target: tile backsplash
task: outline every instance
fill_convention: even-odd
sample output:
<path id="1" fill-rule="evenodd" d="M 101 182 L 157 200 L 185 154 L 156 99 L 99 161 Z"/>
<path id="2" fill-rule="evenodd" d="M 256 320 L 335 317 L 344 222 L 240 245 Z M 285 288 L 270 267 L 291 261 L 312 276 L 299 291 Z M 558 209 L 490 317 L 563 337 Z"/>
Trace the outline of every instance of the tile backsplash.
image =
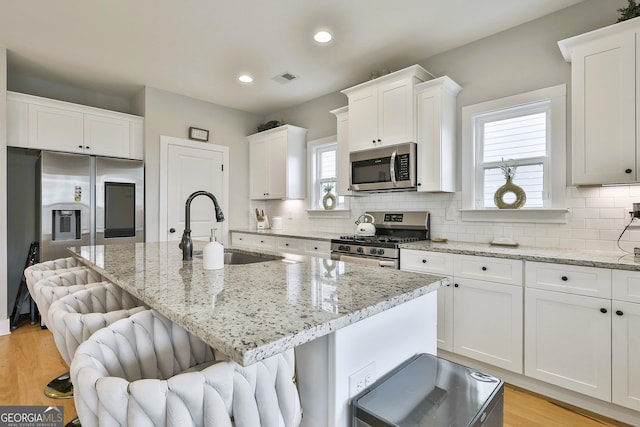
<path id="1" fill-rule="evenodd" d="M 460 220 L 461 193 L 432 194 L 418 193 L 384 193 L 353 197 L 349 199 L 350 211 L 307 212 L 307 202 L 302 200 L 274 201 L 253 201 L 251 209 L 264 209 L 269 218 L 280 215 L 283 219 L 283 230 L 292 232 L 303 231 L 324 232 L 338 234 L 353 234 L 355 227 L 354 221 L 365 211 L 404 210 L 426 210 L 431 212 L 431 232 L 433 237 L 442 237 L 454 241 L 488 243 L 495 237 L 508 237 L 525 246 L 536 247 L 547 247 L 625 252 L 633 252 L 634 247 L 640 246 L 640 220 L 636 220 L 625 232 L 620 239 L 620 250 L 617 243 L 618 238 L 630 221 L 630 213 L 633 203 L 640 202 L 640 186 L 613 186 L 609 187 L 567 187 L 566 192 L 567 222 L 562 224 L 534 223 L 470 222 Z M 254 216 L 249 227 L 255 227 Z"/>

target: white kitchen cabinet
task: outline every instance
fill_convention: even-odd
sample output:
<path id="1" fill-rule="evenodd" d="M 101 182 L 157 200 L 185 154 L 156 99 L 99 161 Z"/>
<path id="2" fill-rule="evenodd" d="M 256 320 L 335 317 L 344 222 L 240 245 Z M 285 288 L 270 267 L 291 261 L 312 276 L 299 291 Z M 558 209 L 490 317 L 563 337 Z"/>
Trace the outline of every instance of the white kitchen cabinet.
<path id="1" fill-rule="evenodd" d="M 523 281 L 523 263 L 521 260 L 469 255 L 456 254 L 454 258 L 454 276 L 495 282 L 521 286 Z"/>
<path id="2" fill-rule="evenodd" d="M 115 157 L 137 159 L 143 159 L 143 121 L 141 117 L 18 93 L 7 92 L 8 145 L 18 147 Z"/>
<path id="3" fill-rule="evenodd" d="M 337 156 L 338 160 L 337 177 L 337 194 L 340 196 L 351 196 L 353 193 L 350 187 L 350 170 L 349 147 L 349 131 L 348 127 L 349 119 L 349 111 L 348 106 L 340 108 L 330 112 L 336 116 L 337 124 Z"/>
<path id="4" fill-rule="evenodd" d="M 523 373 L 523 290 L 522 286 L 458 277 L 454 277 L 453 318 L 453 352 L 508 370 L 519 373 Z"/>
<path id="5" fill-rule="evenodd" d="M 301 237 L 278 236 L 266 233 L 262 234 L 235 232 L 231 232 L 231 244 L 235 247 L 258 251 L 265 250 L 273 252 L 316 256 L 328 258 L 330 255 L 330 242 L 322 240 L 309 239 Z"/>
<path id="6" fill-rule="evenodd" d="M 428 80 L 433 77 L 419 65 L 415 65 L 341 91 L 349 98 L 348 109 L 349 148 L 352 152 L 384 145 L 389 145 L 406 142 L 416 141 L 416 119 L 415 84 Z"/>
<path id="7" fill-rule="evenodd" d="M 417 140 L 418 148 L 417 175 L 417 192 L 455 192 L 456 161 L 455 156 L 456 134 L 455 128 L 456 118 L 456 97 L 462 88 L 449 77 L 445 76 L 431 80 L 416 85 L 417 117 Z"/>
<path id="8" fill-rule="evenodd" d="M 610 269 L 539 262 L 533 262 L 527 261 L 525 271 L 525 279 L 527 286 L 539 289 L 570 293 L 580 295 L 604 298 L 611 298 L 612 280 L 612 274 Z"/>
<path id="9" fill-rule="evenodd" d="M 638 332 L 640 328 L 640 271 L 613 270 L 612 290 L 613 296 L 612 309 L 612 402 L 640 412 L 640 336 Z"/>
<path id="10" fill-rule="evenodd" d="M 597 398 L 609 401 L 611 397 L 611 300 L 532 288 L 527 288 L 525 294 L 525 375 Z"/>
<path id="11" fill-rule="evenodd" d="M 258 250 L 266 250 L 275 252 L 276 248 L 276 237 L 271 235 L 267 235 L 232 232 L 231 237 L 231 242 L 232 246 L 242 248 Z"/>
<path id="12" fill-rule="evenodd" d="M 406 249 L 401 249 L 400 266 L 401 270 L 432 274 L 450 277 L 450 284 L 443 288 L 438 289 L 437 294 L 437 344 L 438 348 L 448 351 L 453 351 L 453 313 L 454 289 L 452 285 L 453 261 L 453 254 Z"/>
<path id="13" fill-rule="evenodd" d="M 638 171 L 640 151 L 638 147 L 639 139 L 636 132 L 636 125 L 640 113 L 638 107 L 638 86 L 636 68 L 638 53 L 637 38 L 640 31 L 640 19 L 633 19 L 558 42 L 566 61 L 571 62 L 572 86 L 572 170 L 573 184 L 605 184 L 639 182 L 640 178 Z"/>
<path id="14" fill-rule="evenodd" d="M 288 125 L 279 127 L 248 136 L 250 160 L 250 199 L 303 199 L 306 194 L 305 156 L 306 150 L 306 129 Z"/>

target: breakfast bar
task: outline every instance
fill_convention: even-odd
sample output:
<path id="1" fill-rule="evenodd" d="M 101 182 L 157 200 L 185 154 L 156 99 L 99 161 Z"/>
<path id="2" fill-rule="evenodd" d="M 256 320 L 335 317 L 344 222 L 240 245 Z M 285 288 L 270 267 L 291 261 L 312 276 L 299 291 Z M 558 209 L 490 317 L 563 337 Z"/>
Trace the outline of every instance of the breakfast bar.
<path id="1" fill-rule="evenodd" d="M 436 290 L 449 282 L 442 277 L 360 265 L 306 256 L 284 256 L 246 264 L 233 264 L 219 270 L 204 270 L 196 248 L 193 261 L 183 261 L 176 241 L 76 247 L 69 250 L 81 261 L 234 361 L 246 366 L 295 347 L 299 385 L 305 417 L 304 426 L 348 425 L 348 401 L 361 389 L 416 353 L 435 353 Z"/>

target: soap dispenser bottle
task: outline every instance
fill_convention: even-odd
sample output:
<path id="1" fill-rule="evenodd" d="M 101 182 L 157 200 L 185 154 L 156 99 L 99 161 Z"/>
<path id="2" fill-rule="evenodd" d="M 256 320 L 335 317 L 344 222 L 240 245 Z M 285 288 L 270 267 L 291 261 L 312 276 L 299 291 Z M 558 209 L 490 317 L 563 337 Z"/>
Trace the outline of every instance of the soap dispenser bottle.
<path id="1" fill-rule="evenodd" d="M 210 242 L 204 246 L 203 251 L 203 268 L 206 270 L 213 270 L 220 269 L 224 268 L 224 250 L 223 245 L 218 242 L 215 233 L 215 229 L 211 229 Z"/>

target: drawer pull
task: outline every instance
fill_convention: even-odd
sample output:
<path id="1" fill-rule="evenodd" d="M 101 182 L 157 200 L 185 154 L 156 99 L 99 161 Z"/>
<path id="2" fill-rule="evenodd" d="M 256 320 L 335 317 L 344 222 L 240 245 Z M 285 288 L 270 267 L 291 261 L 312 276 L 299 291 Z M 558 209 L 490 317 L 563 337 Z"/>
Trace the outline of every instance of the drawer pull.
<path id="1" fill-rule="evenodd" d="M 568 281 L 568 277 L 566 276 L 562 276 L 561 279 L 563 281 Z"/>
<path id="2" fill-rule="evenodd" d="M 262 241 L 261 239 L 260 243 L 264 243 L 263 239 Z"/>
<path id="3" fill-rule="evenodd" d="M 289 243 L 286 243 L 285 246 L 288 247 L 289 245 Z"/>
<path id="4" fill-rule="evenodd" d="M 622 312 L 624 311 L 618 310 L 616 311 L 616 315 L 621 316 L 625 313 Z"/>
<path id="5" fill-rule="evenodd" d="M 427 261 L 426 259 L 422 259 L 422 262 L 423 264 L 428 262 Z"/>
<path id="6" fill-rule="evenodd" d="M 487 267 L 485 266 L 484 265 L 481 269 L 483 270 L 481 271 L 487 271 Z"/>
<path id="7" fill-rule="evenodd" d="M 460 284 L 456 283 L 455 282 L 454 287 L 458 288 L 456 287 L 459 287 L 459 285 Z"/>
<path id="8" fill-rule="evenodd" d="M 606 314 L 608 312 L 606 308 L 601 308 L 600 311 L 601 313 Z"/>
<path id="9" fill-rule="evenodd" d="M 627 169 L 626 168 L 625 173 L 629 174 L 632 173 L 632 169 Z"/>
<path id="10" fill-rule="evenodd" d="M 314 247 L 314 250 L 318 250 L 318 247 Z"/>

